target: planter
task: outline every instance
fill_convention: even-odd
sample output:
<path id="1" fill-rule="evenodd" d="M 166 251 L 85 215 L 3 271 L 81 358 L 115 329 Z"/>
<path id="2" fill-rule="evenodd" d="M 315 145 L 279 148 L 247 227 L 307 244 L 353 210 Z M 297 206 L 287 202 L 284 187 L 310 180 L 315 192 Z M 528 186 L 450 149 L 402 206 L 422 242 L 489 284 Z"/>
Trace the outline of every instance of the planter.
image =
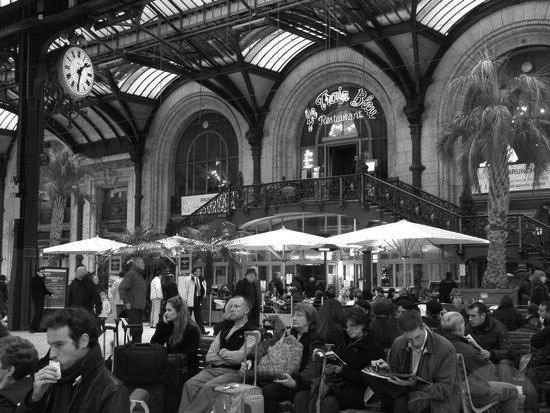
<path id="1" fill-rule="evenodd" d="M 469 304 L 476 301 L 481 301 L 487 305 L 498 305 L 504 295 L 509 295 L 512 299 L 514 306 L 518 304 L 518 288 L 502 289 L 485 289 L 479 288 L 477 289 L 460 289 L 465 299 L 465 303 Z"/>

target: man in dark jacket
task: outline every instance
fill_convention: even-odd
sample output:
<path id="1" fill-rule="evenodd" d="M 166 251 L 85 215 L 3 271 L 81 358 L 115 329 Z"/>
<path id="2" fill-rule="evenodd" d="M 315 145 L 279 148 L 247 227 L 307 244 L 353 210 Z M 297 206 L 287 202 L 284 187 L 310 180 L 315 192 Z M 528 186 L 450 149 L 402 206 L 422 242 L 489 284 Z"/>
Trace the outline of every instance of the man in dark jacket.
<path id="1" fill-rule="evenodd" d="M 15 413 L 18 405 L 22 402 L 25 396 L 32 387 L 32 380 L 28 375 L 34 372 L 38 364 L 38 353 L 32 343 L 17 336 L 7 336 L 0 339 L 0 412 L 5 413 Z"/>
<path id="2" fill-rule="evenodd" d="M 22 413 L 31 413 L 87 412 L 91 413 L 118 412 L 128 412 L 130 403 L 127 388 L 105 368 L 103 357 L 98 342 L 97 321 L 91 313 L 81 308 L 69 308 L 57 311 L 47 316 L 44 322 L 47 329 L 47 341 L 51 345 L 49 353 L 41 362 L 41 368 L 34 375 L 33 388 L 28 393 L 18 411 Z"/>
<path id="3" fill-rule="evenodd" d="M 2 319 L 6 316 L 7 312 L 8 294 L 8 288 L 6 282 L 6 276 L 2 274 L 0 276 L 0 318 L 3 318 Z"/>
<path id="4" fill-rule="evenodd" d="M 101 313 L 101 301 L 97 287 L 88 274 L 88 272 L 85 266 L 79 266 L 75 271 L 75 277 L 72 281 L 68 289 L 67 307 L 72 308 L 80 307 L 84 308 L 92 313 L 98 314 Z"/>
<path id="5" fill-rule="evenodd" d="M 538 305 L 543 302 L 549 300 L 550 298 L 549 292 L 547 286 L 545 285 L 546 281 L 546 273 L 541 270 L 536 270 L 533 274 L 532 279 L 532 283 L 531 302 Z"/>
<path id="6" fill-rule="evenodd" d="M 213 365 L 204 369 L 198 374 L 189 379 L 184 385 L 179 409 L 179 413 L 209 413 L 214 405 L 215 387 L 222 385 L 240 381 L 238 373 L 241 365 L 246 355 L 244 351 L 245 338 L 244 332 L 256 329 L 256 326 L 249 322 L 248 317 L 250 306 L 248 299 L 241 296 L 236 296 L 231 299 L 228 317 L 230 321 L 217 335 L 206 356 L 206 363 Z M 246 344 L 247 351 L 251 351 L 256 343 L 254 337 L 248 337 Z"/>
<path id="7" fill-rule="evenodd" d="M 31 279 L 31 291 L 34 313 L 28 330 L 32 333 L 39 331 L 44 309 L 45 299 L 46 294 L 52 297 L 53 293 L 47 289 L 44 280 L 45 271 L 43 267 L 40 267 L 37 271 L 36 275 Z"/>
<path id="8" fill-rule="evenodd" d="M 260 284 L 255 282 L 256 276 L 256 272 L 254 268 L 251 268 L 247 270 L 243 279 L 237 282 L 233 296 L 242 296 L 248 299 L 251 304 L 250 314 L 248 316 L 249 322 L 253 325 L 257 327 L 259 326 L 259 320 L 261 300 L 261 294 L 258 290 Z"/>
<path id="9" fill-rule="evenodd" d="M 454 346 L 458 354 L 462 354 L 464 361 L 472 399 L 475 405 L 479 407 L 483 406 L 495 401 L 499 402 L 499 412 L 506 413 L 515 413 L 518 407 L 517 402 L 518 392 L 516 386 L 510 383 L 500 382 L 497 377 L 490 362 L 482 355 L 480 350 L 476 347 L 464 337 L 465 327 L 465 323 L 461 314 L 457 312 L 448 312 L 443 315 L 441 321 L 441 327 L 443 336 Z"/>
<path id="10" fill-rule="evenodd" d="M 533 370 L 536 377 L 536 381 L 540 383 L 544 381 L 550 381 L 550 302 L 546 301 L 541 303 L 539 307 L 539 313 L 544 320 L 545 327 L 534 335 L 531 339 L 531 345 L 533 349 Z M 550 405 L 550 391 L 545 391 L 545 398 L 548 405 Z"/>
<path id="11" fill-rule="evenodd" d="M 130 323 L 135 326 L 139 325 L 139 327 L 134 327 L 130 328 L 132 342 L 137 343 L 141 343 L 143 330 L 142 324 L 143 320 L 143 313 L 146 303 L 146 297 L 147 285 L 142 275 L 145 265 L 143 258 L 136 256 L 133 260 L 131 269 L 125 274 L 124 278 L 119 286 L 120 297 L 123 302 L 125 311 Z"/>
<path id="12" fill-rule="evenodd" d="M 441 281 L 439 288 L 439 302 L 444 303 L 450 303 L 450 293 L 453 288 L 458 288 L 457 284 L 452 278 L 452 273 L 448 271 L 445 279 Z"/>

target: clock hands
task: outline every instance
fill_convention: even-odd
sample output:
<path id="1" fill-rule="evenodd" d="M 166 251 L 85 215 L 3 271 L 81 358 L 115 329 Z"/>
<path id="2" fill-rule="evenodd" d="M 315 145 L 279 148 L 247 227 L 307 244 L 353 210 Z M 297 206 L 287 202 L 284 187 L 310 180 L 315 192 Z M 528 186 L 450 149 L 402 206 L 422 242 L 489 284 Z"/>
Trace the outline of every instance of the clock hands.
<path id="1" fill-rule="evenodd" d="M 78 91 L 80 87 L 80 83 L 82 75 L 83 69 L 86 68 L 90 67 L 90 64 L 88 63 L 83 64 L 85 65 L 80 66 L 78 70 L 77 71 L 78 76 L 77 85 L 77 86 Z"/>

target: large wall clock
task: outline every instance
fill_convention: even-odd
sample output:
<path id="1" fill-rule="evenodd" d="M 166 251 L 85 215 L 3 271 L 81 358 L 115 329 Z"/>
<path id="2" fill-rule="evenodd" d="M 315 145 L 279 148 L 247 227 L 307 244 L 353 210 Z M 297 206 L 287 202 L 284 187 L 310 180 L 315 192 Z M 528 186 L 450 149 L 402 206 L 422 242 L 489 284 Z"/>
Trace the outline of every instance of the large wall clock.
<path id="1" fill-rule="evenodd" d="M 89 95 L 92 90 L 94 82 L 94 67 L 89 55 L 81 48 L 75 46 L 71 46 L 62 50 L 57 60 L 57 73 L 58 81 L 67 95 L 77 99 L 83 98 Z"/>

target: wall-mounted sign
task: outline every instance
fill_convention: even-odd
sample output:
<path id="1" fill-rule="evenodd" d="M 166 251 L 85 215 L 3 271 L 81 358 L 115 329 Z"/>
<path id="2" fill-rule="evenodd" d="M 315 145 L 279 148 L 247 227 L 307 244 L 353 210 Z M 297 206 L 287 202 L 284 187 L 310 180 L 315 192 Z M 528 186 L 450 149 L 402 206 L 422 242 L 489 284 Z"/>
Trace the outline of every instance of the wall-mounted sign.
<path id="1" fill-rule="evenodd" d="M 312 107 L 305 109 L 305 114 L 308 131 L 312 132 L 316 121 L 321 125 L 326 125 L 365 118 L 374 119 L 378 112 L 374 104 L 375 96 L 362 88 L 352 91 L 345 89 L 339 85 L 336 90 L 331 92 L 327 89 L 321 92 L 316 98 Z M 358 109 L 356 111 L 347 113 L 342 113 L 329 116 L 322 113 L 334 105 L 343 105 L 347 104 L 352 108 Z"/>
<path id="2" fill-rule="evenodd" d="M 207 202 L 217 195 L 217 192 L 212 194 L 206 194 L 189 196 L 185 196 L 181 197 L 181 215 L 189 215 L 198 209 Z"/>
<path id="3" fill-rule="evenodd" d="M 534 176 L 532 164 L 513 164 L 508 166 L 510 181 L 510 191 L 527 191 L 533 189 L 533 182 Z M 480 188 L 479 192 L 472 188 L 473 193 L 488 193 L 489 187 L 489 179 L 488 172 L 486 167 L 480 167 L 478 170 L 478 177 Z M 540 179 L 540 186 L 535 187 L 535 189 L 545 189 L 550 188 L 550 172 L 545 172 Z"/>

